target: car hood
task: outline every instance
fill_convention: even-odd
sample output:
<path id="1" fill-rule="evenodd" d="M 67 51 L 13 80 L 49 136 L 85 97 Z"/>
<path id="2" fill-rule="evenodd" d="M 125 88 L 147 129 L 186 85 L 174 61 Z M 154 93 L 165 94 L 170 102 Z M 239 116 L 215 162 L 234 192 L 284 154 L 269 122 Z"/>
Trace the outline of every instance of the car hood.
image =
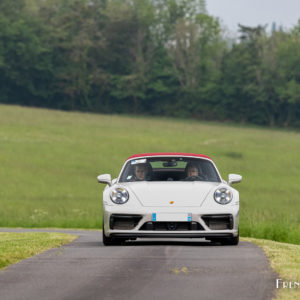
<path id="1" fill-rule="evenodd" d="M 127 187 L 129 192 L 134 194 L 143 206 L 150 207 L 174 207 L 201 206 L 206 197 L 211 190 L 217 187 L 221 183 L 213 182 L 201 182 L 197 181 L 191 182 L 177 182 L 134 182 L 123 184 L 121 184 Z"/>

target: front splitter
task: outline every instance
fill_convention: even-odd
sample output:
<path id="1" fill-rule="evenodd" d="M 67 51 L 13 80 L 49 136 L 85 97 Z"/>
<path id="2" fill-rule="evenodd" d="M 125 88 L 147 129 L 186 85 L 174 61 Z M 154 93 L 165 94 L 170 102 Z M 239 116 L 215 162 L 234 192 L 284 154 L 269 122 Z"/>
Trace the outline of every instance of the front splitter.
<path id="1" fill-rule="evenodd" d="M 122 238 L 231 238 L 235 235 L 232 233 L 111 233 L 110 235 L 111 237 Z"/>

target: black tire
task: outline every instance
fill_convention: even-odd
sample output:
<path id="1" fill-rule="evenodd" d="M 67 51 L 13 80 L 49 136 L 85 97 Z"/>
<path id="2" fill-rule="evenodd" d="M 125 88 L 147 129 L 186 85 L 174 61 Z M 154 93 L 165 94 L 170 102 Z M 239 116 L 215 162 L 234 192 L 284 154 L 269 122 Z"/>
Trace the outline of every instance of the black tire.
<path id="1" fill-rule="evenodd" d="M 222 245 L 238 245 L 239 241 L 239 232 L 238 235 L 236 237 L 228 238 L 221 238 L 211 239 L 211 242 L 217 242 L 221 244 Z"/>
<path id="2" fill-rule="evenodd" d="M 239 235 L 236 237 L 228 238 L 221 241 L 221 244 L 224 245 L 238 245 L 239 241 Z"/>
<path id="3" fill-rule="evenodd" d="M 105 246 L 120 245 L 124 242 L 125 242 L 125 239 L 119 239 L 111 237 L 108 237 L 105 235 L 104 226 L 102 228 L 102 241 Z"/>

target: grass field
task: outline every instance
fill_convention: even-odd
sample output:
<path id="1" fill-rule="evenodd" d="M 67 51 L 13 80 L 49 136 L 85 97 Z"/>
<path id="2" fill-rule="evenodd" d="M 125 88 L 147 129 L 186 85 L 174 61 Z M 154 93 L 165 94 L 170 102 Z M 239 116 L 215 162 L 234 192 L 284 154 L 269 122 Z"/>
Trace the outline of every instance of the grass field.
<path id="1" fill-rule="evenodd" d="M 24 259 L 40 253 L 54 247 L 59 247 L 64 244 L 69 243 L 78 236 L 61 233 L 42 233 L 38 232 L 32 233 L 8 233 L 0 232 L 0 269 L 7 267 L 8 265 L 16 263 Z"/>
<path id="2" fill-rule="evenodd" d="M 235 186 L 240 192 L 241 207 L 240 214 L 240 231 L 242 236 L 270 239 L 278 241 L 300 244 L 300 132 L 223 124 L 171 119 L 132 117 L 55 111 L 0 105 L 0 226 L 13 227 L 58 227 L 81 228 L 101 228 L 101 197 L 104 186 L 97 183 L 96 176 L 102 173 L 111 173 L 113 177 L 117 176 L 124 161 L 130 154 L 148 152 L 191 152 L 207 154 L 214 159 L 224 179 L 230 173 L 243 174 L 243 182 Z"/>

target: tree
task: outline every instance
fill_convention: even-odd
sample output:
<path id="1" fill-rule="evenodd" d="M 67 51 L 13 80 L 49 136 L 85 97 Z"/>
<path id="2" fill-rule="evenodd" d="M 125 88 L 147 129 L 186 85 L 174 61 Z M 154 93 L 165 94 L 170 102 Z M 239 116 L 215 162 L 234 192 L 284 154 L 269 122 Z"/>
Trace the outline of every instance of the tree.
<path id="1" fill-rule="evenodd" d="M 148 0 L 135 0 L 133 1 L 109 1 L 106 11 L 108 19 L 104 31 L 107 43 L 107 48 L 110 52 L 107 71 L 109 72 L 111 88 L 110 96 L 117 100 L 121 109 L 125 107 L 135 113 L 141 111 L 142 102 L 146 99 L 146 90 L 148 83 L 150 71 L 155 53 L 155 44 L 152 37 L 151 26 L 154 22 L 154 8 Z"/>
<path id="2" fill-rule="evenodd" d="M 1 83 L 0 92 L 1 101 L 11 103 L 17 103 L 40 106 L 51 95 L 52 91 L 51 87 L 52 81 L 52 68 L 49 50 L 44 43 L 44 38 L 47 34 L 46 28 L 37 20 L 25 13 L 25 2 L 22 0 L 13 1 L 3 0 L 0 5 L 0 79 Z"/>

